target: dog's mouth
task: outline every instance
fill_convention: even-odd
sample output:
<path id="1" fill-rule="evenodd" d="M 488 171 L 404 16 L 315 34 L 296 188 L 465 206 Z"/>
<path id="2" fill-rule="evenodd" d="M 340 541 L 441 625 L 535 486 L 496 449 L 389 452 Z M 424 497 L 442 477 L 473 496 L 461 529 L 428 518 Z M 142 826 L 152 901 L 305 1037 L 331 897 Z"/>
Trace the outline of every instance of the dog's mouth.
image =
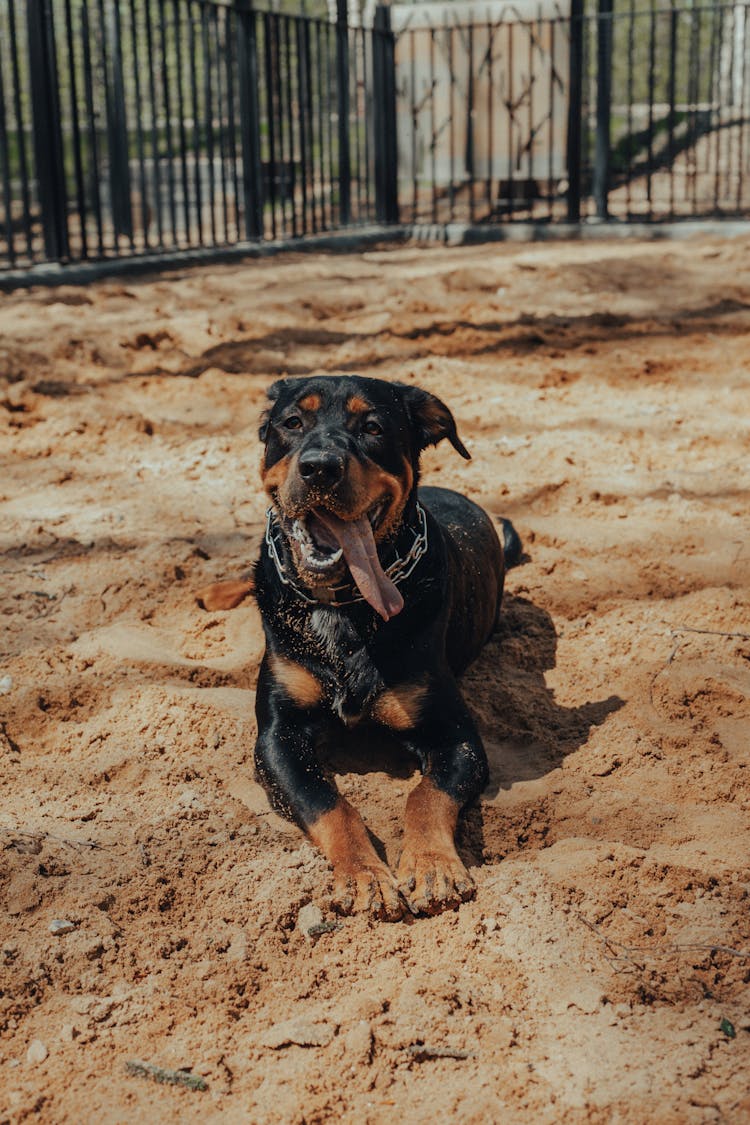
<path id="1" fill-rule="evenodd" d="M 344 560 L 354 581 L 365 599 L 386 622 L 403 608 L 403 598 L 394 584 L 383 571 L 377 552 L 375 534 L 387 507 L 387 498 L 381 498 L 363 514 L 356 518 L 344 519 L 324 507 L 317 507 L 292 520 L 283 519 L 289 542 L 298 559 L 300 567 L 307 575 L 323 584 L 333 576 Z"/>

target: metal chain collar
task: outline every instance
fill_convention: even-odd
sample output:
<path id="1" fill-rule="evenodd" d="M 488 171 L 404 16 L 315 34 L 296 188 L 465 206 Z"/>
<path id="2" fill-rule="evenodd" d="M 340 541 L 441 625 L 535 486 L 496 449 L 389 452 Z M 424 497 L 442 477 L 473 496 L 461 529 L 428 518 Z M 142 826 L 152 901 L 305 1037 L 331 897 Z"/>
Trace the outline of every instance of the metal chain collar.
<path id="1" fill-rule="evenodd" d="M 307 603 L 340 606 L 357 603 L 366 600 L 360 593 L 345 598 L 338 595 L 345 592 L 351 595 L 356 586 L 351 582 L 344 583 L 334 587 L 325 587 L 326 594 L 324 598 L 310 596 L 306 590 L 295 582 L 286 570 L 274 538 L 274 532 L 278 527 L 273 507 L 268 507 L 266 514 L 266 524 L 265 541 L 270 556 L 275 565 L 280 581 L 291 588 Z M 395 560 L 384 569 L 384 574 L 397 586 L 411 575 L 428 548 L 427 524 L 425 511 L 417 501 L 416 509 L 419 521 L 419 527 L 409 550 L 404 556 L 398 555 Z"/>

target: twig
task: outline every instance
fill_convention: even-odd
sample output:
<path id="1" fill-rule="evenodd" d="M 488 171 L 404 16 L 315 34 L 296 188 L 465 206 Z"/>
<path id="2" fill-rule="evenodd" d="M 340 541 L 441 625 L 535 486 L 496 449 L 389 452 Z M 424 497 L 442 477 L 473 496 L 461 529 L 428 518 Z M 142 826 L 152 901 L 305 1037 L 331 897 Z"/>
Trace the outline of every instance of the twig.
<path id="1" fill-rule="evenodd" d="M 208 1085 L 203 1078 L 188 1071 L 165 1068 L 139 1060 L 127 1060 L 124 1067 L 128 1073 L 135 1076 L 148 1078 L 158 1083 L 182 1086 L 194 1090 L 204 1091 L 208 1089 Z"/>
<path id="2" fill-rule="evenodd" d="M 601 933 L 596 925 L 580 914 L 575 915 L 610 951 L 613 959 L 618 960 L 627 960 L 636 965 L 633 955 L 638 954 L 649 956 L 665 956 L 692 952 L 723 953 L 741 959 L 750 959 L 750 950 L 744 951 L 718 944 L 692 943 L 675 943 L 671 945 L 661 947 L 647 946 L 628 946 Z M 623 953 L 618 953 L 618 948 Z"/>
<path id="3" fill-rule="evenodd" d="M 80 841 L 72 840 L 44 831 L 30 831 L 22 830 L 4 825 L 0 825 L 0 833 L 15 837 L 24 837 L 31 840 L 53 840 L 73 849 L 82 848 L 100 849 L 102 845 L 95 841 Z"/>
<path id="4" fill-rule="evenodd" d="M 649 687 L 649 693 L 651 705 L 654 706 L 653 691 L 655 683 L 659 677 L 671 664 L 675 658 L 681 642 L 679 639 L 674 640 L 675 635 L 675 631 L 671 630 L 671 635 L 674 641 L 672 649 L 665 663 L 652 677 Z"/>
<path id="5" fill-rule="evenodd" d="M 670 631 L 672 635 L 679 633 L 690 633 L 743 639 L 750 640 L 750 633 L 723 631 L 697 628 L 686 626 L 673 626 L 667 622 L 663 622 L 670 627 Z"/>
<path id="6" fill-rule="evenodd" d="M 432 1059 L 448 1058 L 460 1060 L 464 1060 L 477 1057 L 477 1053 L 474 1051 L 457 1048 L 438 1046 L 431 1047 L 425 1045 L 415 1044 L 408 1047 L 408 1052 L 415 1060 L 420 1062 Z"/>

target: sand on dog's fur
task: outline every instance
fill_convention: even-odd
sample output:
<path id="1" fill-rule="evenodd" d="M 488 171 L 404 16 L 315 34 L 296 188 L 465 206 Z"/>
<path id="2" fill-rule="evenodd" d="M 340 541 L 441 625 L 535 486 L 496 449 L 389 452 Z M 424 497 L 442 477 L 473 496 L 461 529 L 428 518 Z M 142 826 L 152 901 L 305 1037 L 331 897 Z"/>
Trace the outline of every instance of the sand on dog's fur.
<path id="1" fill-rule="evenodd" d="M 0 876 L 0 1120 L 54 1122 L 330 1121 L 693 1122 L 746 1119 L 750 1113 L 750 957 L 748 729 L 750 722 L 750 546 L 748 542 L 750 242 L 702 239 L 690 242 L 381 250 L 350 256 L 301 256 L 3 297 L 0 306 L 2 603 Z M 415 381 L 448 401 L 474 460 L 465 464 L 446 444 L 425 457 L 425 481 L 453 486 L 516 523 L 531 559 L 510 575 L 502 628 L 464 680 L 491 759 L 491 784 L 461 830 L 460 848 L 477 881 L 477 898 L 455 913 L 393 926 L 349 918 L 311 944 L 295 924 L 305 903 L 327 908 L 329 871 L 298 831 L 271 814 L 252 770 L 254 684 L 263 641 L 254 604 L 207 614 L 192 593 L 213 580 L 242 577 L 256 553 L 266 506 L 258 481 L 257 421 L 266 388 L 279 375 L 345 371 Z M 362 772 L 343 756 L 340 786 L 395 861 L 405 798 L 418 778 L 370 746 Z M 203 1076 L 207 1092 L 152 1084 L 125 1071 L 132 1058 Z M 74 931 L 53 936 L 52 920 L 72 920 Z"/>

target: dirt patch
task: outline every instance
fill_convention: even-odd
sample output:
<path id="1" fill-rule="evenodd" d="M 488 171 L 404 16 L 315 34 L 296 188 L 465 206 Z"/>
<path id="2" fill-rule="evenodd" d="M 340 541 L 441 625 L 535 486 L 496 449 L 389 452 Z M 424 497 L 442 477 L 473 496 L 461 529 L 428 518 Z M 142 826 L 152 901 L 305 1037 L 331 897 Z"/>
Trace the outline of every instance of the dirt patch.
<path id="1" fill-rule="evenodd" d="M 139 280 L 12 294 L 0 304 L 2 601 L 0 870 L 4 905 L 0 931 L 0 1121 L 381 1121 L 694 1122 L 746 1119 L 750 1078 L 750 786 L 750 550 L 748 534 L 750 242 L 702 240 L 675 245 L 631 243 L 449 249 L 407 247 L 348 256 L 290 257 Z M 345 370 L 418 382 L 450 402 L 473 460 L 465 464 L 446 446 L 425 457 L 425 481 L 453 486 L 517 522 L 530 559 L 512 574 L 501 629 L 464 680 L 491 758 L 490 786 L 461 826 L 461 849 L 477 881 L 478 897 L 455 913 L 393 926 L 353 918 L 331 927 L 327 866 L 295 829 L 271 814 L 252 770 L 254 681 L 264 642 L 252 601 L 226 614 L 200 611 L 192 594 L 207 582 L 244 575 L 257 552 L 266 505 L 258 485 L 257 417 L 274 376 Z M 366 747 L 365 766 L 344 760 L 339 784 L 395 859 L 406 797 L 417 779 L 377 747 Z M 200 1076 L 208 1090 L 150 1082 L 133 1059 Z M 296 921 L 306 903 L 319 906 L 325 922 L 310 936 Z"/>

